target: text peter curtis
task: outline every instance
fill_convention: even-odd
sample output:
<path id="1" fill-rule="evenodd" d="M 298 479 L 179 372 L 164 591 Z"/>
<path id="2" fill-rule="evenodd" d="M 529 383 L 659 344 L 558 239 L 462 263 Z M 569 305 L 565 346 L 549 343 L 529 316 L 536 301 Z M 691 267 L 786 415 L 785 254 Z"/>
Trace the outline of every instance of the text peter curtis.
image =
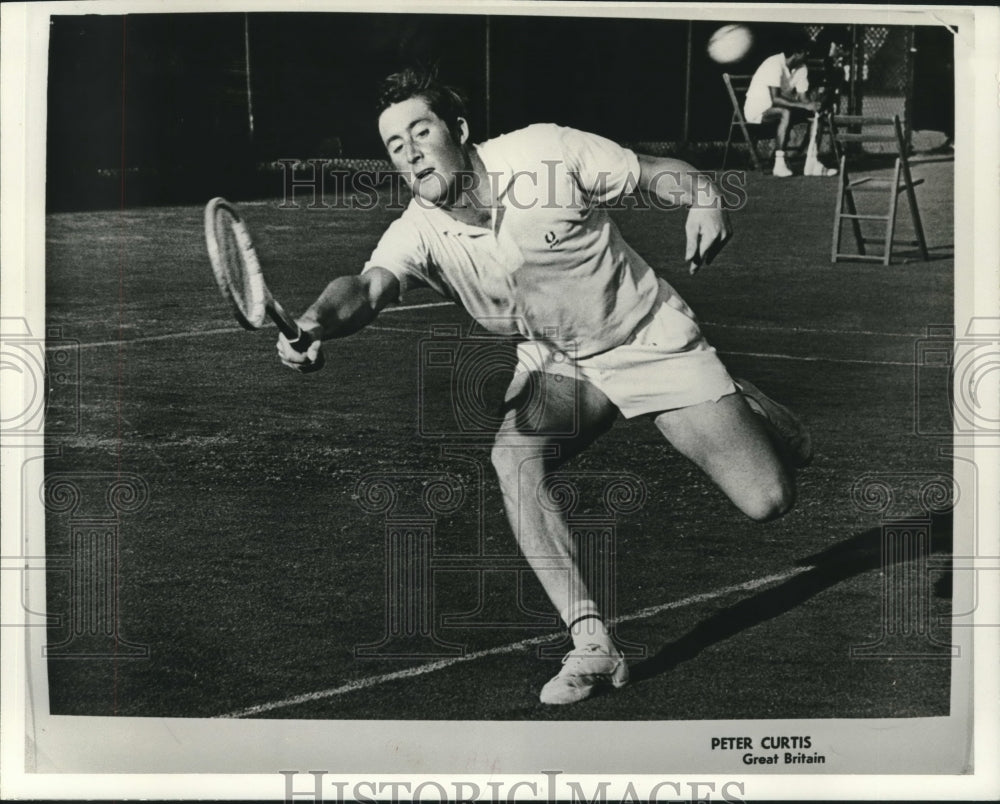
<path id="1" fill-rule="evenodd" d="M 772 765 L 825 764 L 826 760 L 825 756 L 814 751 L 807 753 L 812 747 L 812 737 L 807 735 L 785 736 L 775 736 L 767 735 L 759 739 L 759 748 L 755 746 L 755 738 L 748 736 L 719 736 L 711 738 L 710 745 L 712 751 L 742 751 L 741 760 L 745 765 Z"/>

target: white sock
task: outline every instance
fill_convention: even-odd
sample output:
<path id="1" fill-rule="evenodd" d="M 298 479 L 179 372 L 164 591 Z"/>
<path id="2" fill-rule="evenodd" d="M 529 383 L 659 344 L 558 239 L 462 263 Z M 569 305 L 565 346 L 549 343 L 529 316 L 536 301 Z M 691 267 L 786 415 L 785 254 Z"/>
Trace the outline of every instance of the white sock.
<path id="1" fill-rule="evenodd" d="M 785 152 L 782 150 L 775 150 L 775 164 L 784 166 L 784 162 Z"/>
<path id="2" fill-rule="evenodd" d="M 597 644 L 610 649 L 614 647 L 609 632 L 601 617 L 599 610 L 595 602 L 591 600 L 572 602 L 569 607 L 560 613 L 563 620 L 568 626 L 575 648 L 582 648 L 592 644 Z"/>

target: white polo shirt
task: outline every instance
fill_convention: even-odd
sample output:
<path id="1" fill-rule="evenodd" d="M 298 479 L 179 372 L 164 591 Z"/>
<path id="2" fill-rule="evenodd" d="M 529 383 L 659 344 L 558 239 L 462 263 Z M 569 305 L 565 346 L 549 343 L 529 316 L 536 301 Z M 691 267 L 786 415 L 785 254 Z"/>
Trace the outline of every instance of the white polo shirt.
<path id="1" fill-rule="evenodd" d="M 763 113 L 772 106 L 770 87 L 777 87 L 781 89 L 782 94 L 790 94 L 795 91 L 803 94 L 807 92 L 809 87 L 807 66 L 803 64 L 791 72 L 787 67 L 785 53 L 778 53 L 766 59 L 755 72 L 748 87 L 744 105 L 744 115 L 748 123 L 761 123 Z"/>
<path id="2" fill-rule="evenodd" d="M 394 273 L 403 291 L 426 286 L 463 306 L 485 329 L 504 334 L 519 334 L 582 357 L 603 352 L 622 344 L 657 302 L 658 280 L 650 267 L 625 241 L 606 211 L 596 206 L 637 188 L 639 166 L 636 154 L 603 137 L 551 124 L 536 124 L 475 146 L 496 189 L 491 229 L 459 223 L 442 210 L 414 197 L 401 216 L 388 227 L 363 270 L 378 266 Z"/>

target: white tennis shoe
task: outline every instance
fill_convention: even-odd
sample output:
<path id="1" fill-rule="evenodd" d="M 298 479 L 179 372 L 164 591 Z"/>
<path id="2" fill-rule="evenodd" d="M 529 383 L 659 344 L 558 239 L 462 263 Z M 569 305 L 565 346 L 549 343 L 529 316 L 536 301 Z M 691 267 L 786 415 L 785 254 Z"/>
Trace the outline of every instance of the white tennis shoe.
<path id="1" fill-rule="evenodd" d="M 807 161 L 804 170 L 803 175 L 808 176 L 832 177 L 837 175 L 839 171 L 835 168 L 829 168 L 825 166 L 817 160 L 815 161 Z"/>
<path id="2" fill-rule="evenodd" d="M 771 423 L 788 446 L 796 467 L 804 467 L 813 460 L 813 448 L 811 435 L 805 426 L 789 409 L 770 398 L 748 381 L 740 379 L 735 382 L 753 412 L 760 415 Z"/>
<path id="3" fill-rule="evenodd" d="M 625 659 L 616 648 L 607 648 L 598 644 L 589 644 L 582 648 L 576 648 L 564 657 L 561 671 L 546 683 L 540 693 L 540 701 L 544 704 L 560 705 L 574 703 L 589 697 L 597 687 L 609 684 L 617 689 L 627 684 L 629 677 L 628 667 Z"/>

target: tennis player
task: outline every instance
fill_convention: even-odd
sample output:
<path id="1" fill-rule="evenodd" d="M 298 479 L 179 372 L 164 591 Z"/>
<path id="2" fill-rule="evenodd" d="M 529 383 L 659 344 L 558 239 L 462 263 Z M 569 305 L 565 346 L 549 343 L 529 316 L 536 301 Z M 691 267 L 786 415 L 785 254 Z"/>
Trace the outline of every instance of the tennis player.
<path id="1" fill-rule="evenodd" d="M 283 364 L 307 372 L 321 364 L 321 341 L 355 333 L 408 290 L 426 286 L 462 306 L 488 330 L 520 336 L 517 368 L 505 396 L 505 415 L 491 452 L 509 519 L 521 549 L 570 632 L 574 645 L 560 672 L 540 690 L 543 704 L 568 704 L 588 697 L 600 685 L 625 685 L 629 670 L 576 566 L 565 518 L 537 502 L 550 474 L 608 430 L 620 416 L 649 418 L 673 446 L 700 467 L 749 518 L 766 522 L 788 511 L 794 500 L 793 470 L 811 458 L 810 436 L 794 416 L 746 381 L 736 384 L 702 334 L 689 306 L 626 242 L 602 205 L 638 187 L 666 203 L 687 206 L 685 259 L 691 271 L 710 262 L 731 235 L 719 188 L 683 161 L 638 155 L 600 136 L 554 125 L 534 125 L 473 146 L 461 96 L 428 73 L 408 70 L 386 78 L 380 94 L 378 128 L 393 165 L 405 178 L 414 194 L 406 210 L 386 230 L 360 274 L 334 279 L 298 322 L 317 339 L 305 354 L 297 354 L 282 336 L 276 345 Z"/>

